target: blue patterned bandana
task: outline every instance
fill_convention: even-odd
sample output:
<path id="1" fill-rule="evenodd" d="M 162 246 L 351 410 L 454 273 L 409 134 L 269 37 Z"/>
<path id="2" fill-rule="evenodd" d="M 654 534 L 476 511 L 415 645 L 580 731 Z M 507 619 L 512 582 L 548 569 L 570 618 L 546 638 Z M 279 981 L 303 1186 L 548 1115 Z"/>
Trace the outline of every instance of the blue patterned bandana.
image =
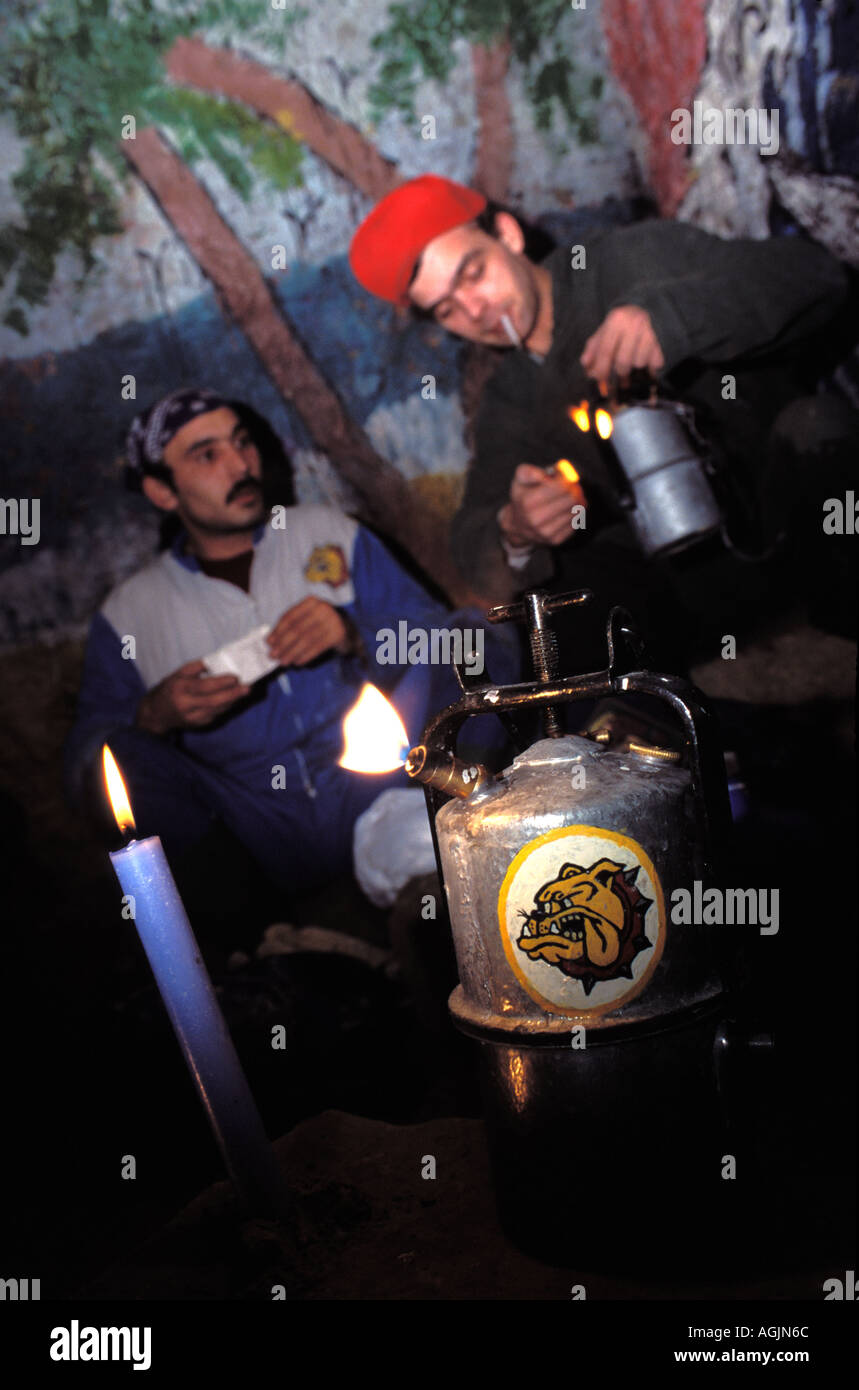
<path id="1" fill-rule="evenodd" d="M 162 462 L 164 450 L 181 428 L 197 416 L 232 404 L 218 394 L 205 388 L 183 388 L 169 394 L 134 418 L 126 438 L 126 456 L 129 473 L 139 482 L 145 471 L 146 465 L 156 465 Z"/>

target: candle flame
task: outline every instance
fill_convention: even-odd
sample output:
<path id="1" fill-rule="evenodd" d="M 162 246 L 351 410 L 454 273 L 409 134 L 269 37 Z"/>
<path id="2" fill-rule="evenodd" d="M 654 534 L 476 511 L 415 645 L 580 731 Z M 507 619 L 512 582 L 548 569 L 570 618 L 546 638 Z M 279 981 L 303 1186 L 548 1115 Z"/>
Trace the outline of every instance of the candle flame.
<path id="1" fill-rule="evenodd" d="M 569 417 L 583 433 L 590 431 L 590 417 L 587 401 L 581 401 L 578 406 L 570 406 L 567 413 Z"/>
<path id="2" fill-rule="evenodd" d="M 343 723 L 344 749 L 339 765 L 348 770 L 366 773 L 386 773 L 404 765 L 409 749 L 408 735 L 397 711 L 375 686 L 365 683 L 356 702 L 346 715 Z"/>
<path id="3" fill-rule="evenodd" d="M 118 767 L 109 747 L 105 744 L 103 748 L 103 769 L 109 798 L 119 830 L 124 833 L 136 828 L 126 788 Z"/>
<path id="4" fill-rule="evenodd" d="M 577 471 L 570 461 L 566 459 L 561 459 L 556 462 L 555 466 L 557 470 L 566 481 L 572 484 L 578 484 L 579 480 L 579 475 Z"/>
<path id="5" fill-rule="evenodd" d="M 601 439 L 605 440 L 609 439 L 612 433 L 613 427 L 611 415 L 605 409 L 598 409 L 595 413 L 595 424 L 597 432 Z"/>

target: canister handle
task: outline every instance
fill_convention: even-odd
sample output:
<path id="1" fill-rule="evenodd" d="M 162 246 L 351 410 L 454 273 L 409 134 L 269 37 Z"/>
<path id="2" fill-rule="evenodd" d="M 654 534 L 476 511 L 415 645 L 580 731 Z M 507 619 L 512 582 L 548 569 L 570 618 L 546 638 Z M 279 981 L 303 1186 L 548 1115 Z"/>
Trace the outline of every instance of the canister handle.
<path id="1" fill-rule="evenodd" d="M 460 700 L 436 714 L 427 724 L 421 743 L 432 752 L 455 755 L 458 731 L 467 718 L 489 713 L 499 715 L 524 709 L 533 710 L 602 697 L 642 694 L 668 704 L 682 724 L 701 836 L 705 872 L 714 880 L 719 879 L 726 855 L 731 822 L 724 761 L 714 719 L 700 691 L 690 683 L 672 675 L 624 668 L 641 655 L 640 640 L 628 611 L 614 607 L 608 616 L 607 633 L 609 664 L 606 670 L 577 676 L 499 686 L 487 682 L 464 691 Z M 429 786 L 425 788 L 433 831 L 436 811 L 449 797 Z"/>

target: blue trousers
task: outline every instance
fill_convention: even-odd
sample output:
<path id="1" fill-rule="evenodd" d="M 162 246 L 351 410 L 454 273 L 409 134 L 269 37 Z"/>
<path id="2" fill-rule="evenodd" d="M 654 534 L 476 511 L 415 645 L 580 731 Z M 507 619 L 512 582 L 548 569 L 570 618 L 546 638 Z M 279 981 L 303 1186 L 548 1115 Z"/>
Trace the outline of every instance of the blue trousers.
<path id="1" fill-rule="evenodd" d="M 246 848 L 277 887 L 304 890 L 313 883 L 351 870 L 352 828 L 357 817 L 388 787 L 407 785 L 403 771 L 379 776 L 347 772 L 335 764 L 313 772 L 313 795 L 299 783 L 251 789 L 190 757 L 170 742 L 132 727 L 114 731 L 109 740 L 127 783 L 135 817 L 137 838 L 159 834 L 168 856 L 180 857 L 200 842 L 219 820 Z"/>
<path id="2" fill-rule="evenodd" d="M 307 750 L 308 768 L 293 753 L 272 754 L 271 763 L 283 765 L 285 786 L 274 785 L 266 772 L 245 783 L 189 755 L 170 739 L 154 736 L 132 726 L 112 730 L 108 741 L 126 778 L 139 838 L 158 834 L 169 856 L 181 856 L 194 848 L 219 821 L 243 844 L 274 884 L 281 888 L 305 888 L 352 869 L 352 834 L 354 822 L 384 789 L 409 786 L 403 770 L 377 776 L 350 772 L 337 766 L 343 742 L 339 723 L 323 730 Z M 411 737 L 416 741 L 429 714 L 458 698 L 461 691 L 449 666 L 411 666 L 397 685 L 396 702 Z M 518 650 L 515 632 L 489 630 L 486 642 L 487 661 L 496 682 L 518 678 Z M 484 717 L 467 723 L 461 745 L 464 756 L 474 758 L 501 748 L 507 736 L 495 719 Z M 113 824 L 97 762 L 83 778 L 67 777 L 70 800 L 95 805 L 98 817 L 107 829 Z M 450 624 L 473 616 L 469 609 L 449 618 Z"/>

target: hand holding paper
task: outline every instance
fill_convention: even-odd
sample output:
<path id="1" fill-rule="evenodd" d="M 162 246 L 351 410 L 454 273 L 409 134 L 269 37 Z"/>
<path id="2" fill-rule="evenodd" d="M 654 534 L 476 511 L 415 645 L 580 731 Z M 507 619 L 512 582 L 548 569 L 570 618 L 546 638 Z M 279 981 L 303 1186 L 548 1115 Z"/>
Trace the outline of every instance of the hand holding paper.
<path id="1" fill-rule="evenodd" d="M 278 664 L 285 666 L 304 666 L 328 650 L 334 649 L 345 653 L 351 645 L 350 633 L 346 622 L 336 607 L 311 594 L 285 612 L 268 636 L 268 648 Z"/>
<path id="2" fill-rule="evenodd" d="M 235 673 L 206 678 L 206 663 L 202 660 L 196 660 L 185 664 L 147 692 L 137 708 L 136 725 L 150 733 L 162 735 L 176 729 L 205 727 L 232 705 L 249 693 L 249 686 L 241 683 Z"/>

